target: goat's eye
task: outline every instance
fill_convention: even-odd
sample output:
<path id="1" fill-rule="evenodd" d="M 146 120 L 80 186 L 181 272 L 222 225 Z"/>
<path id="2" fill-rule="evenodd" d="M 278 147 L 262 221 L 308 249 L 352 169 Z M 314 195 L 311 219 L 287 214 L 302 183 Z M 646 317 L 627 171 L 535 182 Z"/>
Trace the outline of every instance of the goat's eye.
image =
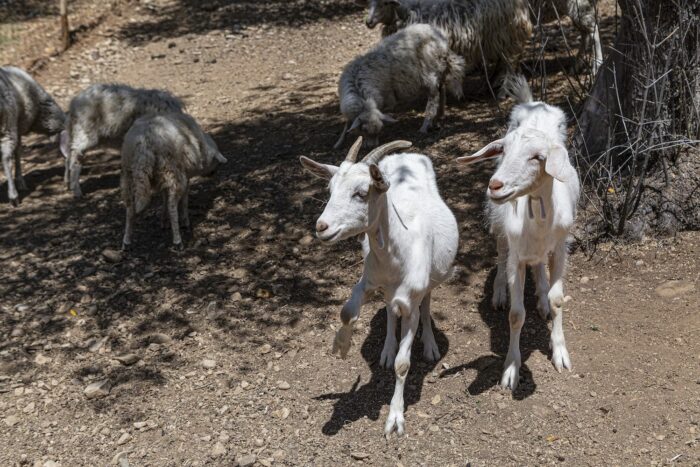
<path id="1" fill-rule="evenodd" d="M 354 193 L 353 197 L 361 200 L 365 200 L 367 196 L 367 192 L 364 192 L 358 191 Z"/>

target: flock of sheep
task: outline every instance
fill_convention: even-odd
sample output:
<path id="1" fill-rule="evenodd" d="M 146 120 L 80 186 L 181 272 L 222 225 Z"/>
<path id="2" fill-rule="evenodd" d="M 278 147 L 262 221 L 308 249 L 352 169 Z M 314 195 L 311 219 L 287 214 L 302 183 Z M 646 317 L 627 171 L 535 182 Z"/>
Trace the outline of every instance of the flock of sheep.
<path id="1" fill-rule="evenodd" d="M 316 236 L 326 244 L 357 236 L 363 240 L 364 272 L 341 311 L 342 325 L 334 338 L 333 351 L 345 358 L 351 344 L 353 328 L 362 306 L 377 290 L 383 294 L 387 309 L 387 333 L 379 364 L 395 370 L 396 385 L 384 431 L 404 434 L 404 386 L 409 369 L 412 344 L 421 321 L 424 358 L 431 361 L 441 358 L 432 330 L 430 310 L 431 290 L 449 278 L 458 247 L 458 226 L 453 213 L 440 197 L 430 157 L 415 153 L 391 153 L 411 147 L 410 141 L 394 141 L 377 147 L 358 162 L 363 139 L 373 148 L 384 125 L 395 120 L 385 113 L 398 104 L 428 96 L 422 132 L 427 132 L 435 120 L 443 114 L 447 92 L 460 96 L 464 72 L 479 65 L 495 66 L 502 92 L 516 101 L 505 136 L 490 143 L 474 154 L 456 159 L 467 164 L 495 158 L 501 160 L 487 187 L 487 209 L 491 230 L 497 241 L 498 259 L 492 300 L 493 308 L 504 308 L 510 295 L 510 342 L 500 385 L 513 390 L 518 385 L 521 360 L 519 341 L 525 315 L 523 296 L 526 265 L 533 266 L 540 317 L 553 320 L 551 335 L 552 362 L 557 370 L 572 368 L 562 329 L 563 284 L 567 254 L 566 240 L 574 220 L 580 188 L 578 174 L 570 162 L 566 146 L 566 117 L 560 109 L 534 100 L 526 80 L 516 73 L 519 57 L 532 31 L 533 6 L 542 0 L 370 0 L 367 27 L 384 24 L 381 43 L 346 66 L 339 82 L 340 107 L 346 123 L 336 146 L 341 147 L 347 134 L 359 135 L 339 167 L 300 157 L 303 168 L 329 181 L 330 198 L 316 224 Z M 66 115 L 40 85 L 21 69 L 0 67 L 0 146 L 10 202 L 17 205 L 17 188 L 24 188 L 19 154 L 21 136 L 31 131 L 60 136 L 60 148 L 65 158 L 65 182 L 77 198 L 82 195 L 79 182 L 82 159 L 87 150 L 106 140 L 121 144 L 121 193 L 127 210 L 123 247 L 131 245 L 134 215 L 144 210 L 155 193 L 164 195 L 163 219 L 170 217 L 174 248 L 182 248 L 179 221 L 188 226 L 187 198 L 190 177 L 212 172 L 218 164 L 226 162 L 214 142 L 184 110 L 182 102 L 168 92 L 102 84 L 92 85 L 74 97 Z M 602 60 L 593 0 L 558 0 L 551 3 L 570 16 L 582 32 L 585 44 L 594 40 L 593 71 Z M 401 321 L 400 342 L 396 337 L 398 317 Z"/>

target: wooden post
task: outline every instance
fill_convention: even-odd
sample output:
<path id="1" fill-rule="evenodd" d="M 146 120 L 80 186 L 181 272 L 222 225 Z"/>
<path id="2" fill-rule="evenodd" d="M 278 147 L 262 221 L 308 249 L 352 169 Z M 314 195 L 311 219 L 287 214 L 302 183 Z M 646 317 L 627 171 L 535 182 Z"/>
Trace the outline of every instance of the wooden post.
<path id="1" fill-rule="evenodd" d="M 70 32 L 68 20 L 67 7 L 67 0 L 59 0 L 60 15 L 61 31 L 61 42 L 62 50 L 64 51 L 68 49 L 70 45 Z"/>

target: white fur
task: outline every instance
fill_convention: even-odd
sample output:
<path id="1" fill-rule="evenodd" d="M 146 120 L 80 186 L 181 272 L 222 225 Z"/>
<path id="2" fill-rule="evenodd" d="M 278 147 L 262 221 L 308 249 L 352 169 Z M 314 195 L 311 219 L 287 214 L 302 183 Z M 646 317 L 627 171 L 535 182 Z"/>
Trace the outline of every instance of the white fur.
<path id="1" fill-rule="evenodd" d="M 494 157 L 502 157 L 499 166 L 489 183 L 487 208 L 492 232 L 497 237 L 498 263 L 492 300 L 494 308 L 504 307 L 507 295 L 506 284 L 510 293 L 510 342 L 501 385 L 514 390 L 518 383 L 521 358 L 519 347 L 520 332 L 525 319 L 523 293 L 526 265 L 534 267 L 540 315 L 544 318 L 551 314 L 553 322 L 551 335 L 552 361 L 558 371 L 572 368 L 565 342 L 562 325 L 563 284 L 567 254 L 566 238 L 574 221 L 580 189 L 578 174 L 569 161 L 566 151 L 565 115 L 559 108 L 539 102 L 523 102 L 512 111 L 508 132 L 504 138 L 494 141 L 472 156 L 459 158 L 468 163 Z M 522 88 L 528 84 L 522 79 L 514 84 L 511 95 L 527 98 L 531 94 Z M 549 262 L 550 286 L 545 268 Z"/>
<path id="2" fill-rule="evenodd" d="M 343 162 L 339 167 L 323 165 L 302 157 L 302 164 L 319 176 L 330 177 L 330 199 L 317 224 L 318 239 L 331 243 L 357 235 L 363 235 L 363 248 L 365 253 L 363 274 L 341 312 L 342 325 L 335 338 L 333 349 L 344 358 L 350 348 L 353 325 L 358 319 L 361 307 L 377 289 L 383 292 L 387 310 L 387 334 L 380 362 L 384 367 L 395 367 L 396 384 L 385 429 L 386 436 L 395 431 L 401 436 L 404 432 L 404 408 L 403 391 L 410 364 L 411 346 L 421 319 L 423 326 L 422 338 L 425 359 L 432 361 L 440 358 L 430 319 L 430 304 L 431 290 L 449 277 L 458 246 L 457 224 L 453 214 L 440 197 L 430 159 L 422 154 L 404 153 L 386 157 L 373 167 L 365 163 Z M 401 319 L 401 340 L 397 344 L 395 332 L 399 315 Z"/>

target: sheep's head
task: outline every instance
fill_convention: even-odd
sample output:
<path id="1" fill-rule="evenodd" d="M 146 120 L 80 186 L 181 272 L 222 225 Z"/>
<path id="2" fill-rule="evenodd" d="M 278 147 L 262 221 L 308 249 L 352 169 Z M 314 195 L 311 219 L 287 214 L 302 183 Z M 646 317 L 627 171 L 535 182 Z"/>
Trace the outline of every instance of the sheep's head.
<path id="1" fill-rule="evenodd" d="M 395 123 L 397 120 L 390 116 L 383 113 L 378 109 L 374 108 L 370 108 L 363 111 L 354 119 L 347 133 L 359 136 L 363 136 L 366 140 L 366 144 L 370 147 L 375 147 L 378 143 L 378 136 L 382 129 L 385 123 Z"/>
<path id="2" fill-rule="evenodd" d="M 457 161 L 469 164 L 497 157 L 502 157 L 499 167 L 490 179 L 487 192 L 490 199 L 497 204 L 501 204 L 531 193 L 535 191 L 552 178 L 565 182 L 571 177 L 576 177 L 576 172 L 569 160 L 566 148 L 559 143 L 553 141 L 543 132 L 532 129 L 519 129 L 508 134 L 503 138 L 492 142 L 471 156 L 458 157 Z"/>
<path id="3" fill-rule="evenodd" d="M 302 166 L 316 176 L 330 180 L 329 186 L 330 198 L 316 224 L 316 234 L 319 239 L 325 242 L 333 243 L 365 232 L 371 226 L 370 211 L 370 204 L 385 193 L 390 188 L 388 182 L 378 165 L 382 158 L 394 150 L 411 147 L 412 143 L 405 141 L 395 141 L 381 146 L 373 150 L 361 162 L 355 162 L 362 143 L 362 137 L 359 137 L 349 151 L 345 160 L 338 166 L 319 163 L 303 156 L 300 159 Z"/>
<path id="4" fill-rule="evenodd" d="M 388 25 L 394 22 L 397 15 L 397 10 L 400 5 L 399 0 L 369 0 L 369 10 L 365 22 L 368 28 L 372 29 L 379 24 L 383 24 Z"/>
<path id="5" fill-rule="evenodd" d="M 219 165 L 227 162 L 227 159 L 222 155 L 213 139 L 208 134 L 204 133 L 203 134 L 201 149 L 204 156 L 204 175 L 211 175 Z"/>

